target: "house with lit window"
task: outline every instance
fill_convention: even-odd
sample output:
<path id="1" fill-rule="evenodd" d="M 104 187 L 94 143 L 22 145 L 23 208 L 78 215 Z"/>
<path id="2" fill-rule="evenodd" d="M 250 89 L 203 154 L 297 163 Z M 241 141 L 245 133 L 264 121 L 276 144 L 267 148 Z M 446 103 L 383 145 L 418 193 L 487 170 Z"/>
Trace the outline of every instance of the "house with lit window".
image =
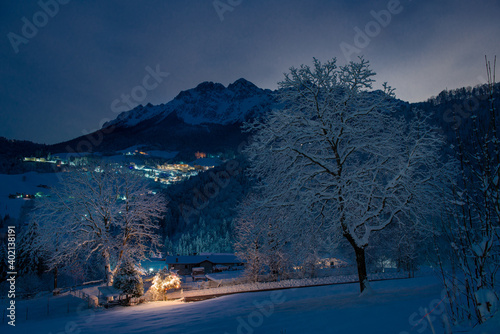
<path id="1" fill-rule="evenodd" d="M 222 268 L 229 270 L 235 270 L 243 266 L 244 262 L 235 255 L 228 253 L 201 253 L 196 255 L 182 256 L 175 255 L 166 257 L 166 262 L 168 266 L 168 269 L 175 270 L 181 275 L 190 275 L 193 268 L 203 267 L 206 274 L 218 271 Z"/>

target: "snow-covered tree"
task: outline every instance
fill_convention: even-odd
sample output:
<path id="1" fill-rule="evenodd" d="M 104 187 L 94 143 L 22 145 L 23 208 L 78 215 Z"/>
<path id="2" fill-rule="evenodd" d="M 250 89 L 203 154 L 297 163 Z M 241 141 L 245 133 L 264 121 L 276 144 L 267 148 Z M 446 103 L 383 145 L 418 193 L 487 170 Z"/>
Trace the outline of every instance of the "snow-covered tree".
<path id="1" fill-rule="evenodd" d="M 289 219 L 287 229 L 299 231 L 304 223 L 316 225 L 325 236 L 342 236 L 349 242 L 355 253 L 361 291 L 368 285 L 365 254 L 365 250 L 373 233 L 384 229 L 391 224 L 401 224 L 412 223 L 408 215 L 419 215 L 424 208 L 420 204 L 432 201 L 433 192 L 429 184 L 438 174 L 438 152 L 441 141 L 423 119 L 415 115 L 411 120 L 395 115 L 397 105 L 391 88 L 384 84 L 384 91 L 370 91 L 375 73 L 369 67 L 368 61 L 361 59 L 338 68 L 335 58 L 323 64 L 315 58 L 312 68 L 303 64 L 300 68 L 292 68 L 280 85 L 283 108 L 272 112 L 262 121 L 256 121 L 246 125 L 247 130 L 255 134 L 247 152 L 252 163 L 251 171 L 260 181 L 258 192 L 267 199 L 262 204 L 268 208 L 286 208 Z M 263 221 L 254 224 L 267 224 Z"/>
<path id="2" fill-rule="evenodd" d="M 18 252 L 17 257 L 19 272 L 23 274 L 33 273 L 41 275 L 44 270 L 44 258 L 48 257 L 41 249 L 37 249 L 36 245 L 37 241 L 40 236 L 40 230 L 38 222 L 34 221 L 29 223 L 21 232 L 17 243 Z"/>
<path id="3" fill-rule="evenodd" d="M 145 258 L 148 250 L 159 247 L 158 222 L 167 205 L 161 195 L 149 191 L 147 181 L 131 171 L 109 166 L 84 166 L 78 170 L 65 174 L 57 187 L 53 188 L 50 196 L 40 200 L 32 217 L 40 226 L 40 236 L 37 246 L 51 254 L 47 263 L 51 269 L 61 264 L 70 263 L 83 254 L 88 259 L 99 253 L 106 275 L 107 285 L 112 284 L 114 274 L 124 259 L 140 260 Z"/>
<path id="4" fill-rule="evenodd" d="M 128 300 L 131 298 L 138 297 L 142 296 L 144 294 L 143 281 L 141 277 L 140 273 L 135 267 L 131 260 L 127 260 L 123 262 L 117 271 L 112 286 L 120 290 L 126 295 Z"/>
<path id="5" fill-rule="evenodd" d="M 482 323 L 494 314 L 498 309 L 499 295 L 497 281 L 497 276 L 500 265 L 500 145 L 498 130 L 500 125 L 495 98 L 495 76 L 490 64 L 486 62 L 487 66 L 488 82 L 486 94 L 490 102 L 488 110 L 479 110 L 471 116 L 472 122 L 472 135 L 466 138 L 455 128 L 457 146 L 453 147 L 459 163 L 457 177 L 449 180 L 450 188 L 454 198 L 446 203 L 448 215 L 444 216 L 441 227 L 436 239 L 436 250 L 444 282 L 450 301 L 451 316 L 454 321 L 471 320 Z M 452 266 L 450 271 L 447 265 Z"/>
<path id="6" fill-rule="evenodd" d="M 251 281 L 256 282 L 259 280 L 259 276 L 263 273 L 265 253 L 263 251 L 263 247 L 264 243 L 263 238 L 263 231 L 262 226 L 250 217 L 243 217 L 238 220 L 235 229 L 236 236 L 235 251 L 238 257 L 246 261 L 245 271 L 247 278 Z"/>
<path id="7" fill-rule="evenodd" d="M 180 238 L 173 243 L 171 249 L 173 254 L 186 255 L 191 255 L 195 253 L 209 252 L 212 253 L 223 253 L 232 251 L 231 244 L 231 238 L 228 232 L 229 228 L 228 223 L 224 218 L 219 222 L 218 227 L 215 223 L 206 224 L 205 219 L 206 218 L 200 217 L 198 221 L 188 228 L 186 232 L 181 235 Z"/>
<path id="8" fill-rule="evenodd" d="M 271 280 L 277 280 L 300 274 L 309 277 L 314 277 L 318 260 L 318 251 L 324 249 L 319 227 L 310 221 L 310 217 L 303 213 L 304 208 L 300 206 L 300 202 L 295 202 L 293 207 L 275 205 L 264 193 L 252 194 L 242 202 L 239 208 L 239 214 L 235 224 L 235 250 L 238 256 L 246 261 L 246 273 L 249 280 L 256 281 L 260 279 Z M 302 268 L 302 273 L 297 272 L 296 268 Z"/>
<path id="9" fill-rule="evenodd" d="M 433 217 L 428 216 L 427 219 L 433 219 L 432 221 L 428 221 L 425 225 L 417 222 L 408 222 L 405 224 L 393 224 L 387 227 L 383 230 L 373 235 L 371 240 L 370 245 L 367 249 L 367 255 L 368 261 L 378 269 L 383 269 L 390 265 L 395 265 L 398 271 L 406 271 L 409 277 L 413 277 L 420 264 L 429 259 L 428 249 L 432 249 L 433 239 L 432 231 L 437 224 L 437 220 Z M 429 229 L 422 229 L 426 224 Z"/>
<path id="10" fill-rule="evenodd" d="M 291 236 L 287 235 L 286 222 L 286 213 L 277 209 L 266 208 L 262 204 L 261 199 L 256 196 L 251 196 L 244 201 L 240 207 L 240 215 L 237 221 L 235 228 L 236 237 L 235 250 L 238 256 L 247 262 L 246 269 L 246 273 L 249 280 L 256 281 L 263 276 L 268 280 L 274 280 L 282 278 L 290 272 L 292 253 L 293 247 L 291 247 Z"/>

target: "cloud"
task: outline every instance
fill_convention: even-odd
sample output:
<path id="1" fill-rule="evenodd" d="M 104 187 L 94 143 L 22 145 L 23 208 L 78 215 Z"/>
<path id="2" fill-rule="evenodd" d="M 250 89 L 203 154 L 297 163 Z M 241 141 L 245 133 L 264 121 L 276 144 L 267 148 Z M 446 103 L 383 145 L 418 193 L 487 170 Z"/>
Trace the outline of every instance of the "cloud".
<path id="1" fill-rule="evenodd" d="M 313 56 L 323 60 L 338 56 L 340 64 L 345 62 L 339 44 L 353 41 L 356 26 L 362 29 L 374 17 L 369 13 L 387 8 L 388 1 L 324 1 L 320 0 L 243 1 L 231 11 L 226 12 L 222 22 L 210 1 L 169 2 L 157 0 L 140 3 L 133 1 L 93 1 L 70 1 L 26 44 L 19 45 L 19 53 L 15 53 L 6 37 L 9 32 L 21 33 L 23 17 L 31 18 L 40 8 L 36 2 L 10 2 L 2 4 L 0 15 L 3 24 L 0 33 L 5 37 L 0 44 L 0 78 L 3 89 L 0 93 L 0 136 L 53 143 L 81 135 L 82 131 L 96 128 L 102 118 L 116 118 L 110 107 L 112 101 L 141 83 L 146 67 L 158 64 L 171 75 L 141 103 L 166 103 L 181 91 L 208 80 L 227 84 L 243 76 L 263 88 L 275 88 L 289 67 L 311 62 Z M 400 0 L 404 10 L 390 21 L 362 52 L 370 60 L 380 82 L 387 81 L 396 88 L 399 97 L 411 101 L 418 101 L 437 94 L 443 89 L 480 83 L 477 77 L 484 72 L 483 54 L 499 54 L 499 9 L 494 0 L 464 1 Z"/>

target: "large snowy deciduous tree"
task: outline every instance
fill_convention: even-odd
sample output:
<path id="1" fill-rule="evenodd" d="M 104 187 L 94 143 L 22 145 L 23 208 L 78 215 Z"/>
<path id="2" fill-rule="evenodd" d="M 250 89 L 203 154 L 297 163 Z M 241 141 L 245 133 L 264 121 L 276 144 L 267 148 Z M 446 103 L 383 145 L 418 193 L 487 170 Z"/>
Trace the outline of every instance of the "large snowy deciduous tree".
<path id="1" fill-rule="evenodd" d="M 50 196 L 39 202 L 33 216 L 33 220 L 37 221 L 40 227 L 40 236 L 34 249 L 45 249 L 50 255 L 48 262 L 49 268 L 56 268 L 62 264 L 69 263 L 83 255 L 88 259 L 95 254 L 99 254 L 105 269 L 107 284 L 111 286 L 115 272 L 124 260 L 139 260 L 145 258 L 147 251 L 159 246 L 158 222 L 166 208 L 166 203 L 162 196 L 149 190 L 145 180 L 131 171 L 109 166 L 87 166 L 71 172 L 64 176 L 58 187 L 52 189 Z"/>
<path id="2" fill-rule="evenodd" d="M 305 230 L 304 225 L 312 221 L 325 239 L 343 236 L 353 248 L 356 259 L 361 291 L 368 285 L 365 255 L 365 250 L 373 233 L 384 229 L 391 224 L 404 224 L 421 221 L 422 213 L 432 205 L 433 190 L 431 185 L 439 170 L 438 153 L 441 141 L 423 119 L 416 114 L 406 119 L 395 114 L 397 105 L 392 89 L 384 83 L 384 91 L 370 91 L 375 73 L 370 70 L 368 62 L 361 57 L 358 62 L 351 62 L 347 65 L 338 67 L 334 59 L 323 64 L 314 58 L 313 68 L 303 65 L 299 68 L 292 68 L 280 85 L 283 108 L 272 112 L 262 121 L 256 121 L 246 125 L 247 130 L 254 133 L 253 141 L 246 150 L 252 163 L 251 171 L 260 181 L 258 188 L 262 212 L 269 212 L 271 207 L 280 210 L 286 207 L 287 217 L 286 229 Z M 303 233 L 286 232 L 304 239 Z M 265 220 L 251 224 L 269 224 Z M 245 226 L 239 226 L 240 231 L 244 231 Z"/>

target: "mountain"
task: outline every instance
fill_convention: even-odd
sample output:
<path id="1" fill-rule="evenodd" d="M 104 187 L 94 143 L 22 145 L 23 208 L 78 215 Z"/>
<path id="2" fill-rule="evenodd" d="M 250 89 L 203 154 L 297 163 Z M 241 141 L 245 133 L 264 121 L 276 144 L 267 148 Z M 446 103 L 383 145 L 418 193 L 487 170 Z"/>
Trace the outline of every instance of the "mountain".
<path id="1" fill-rule="evenodd" d="M 129 111 L 121 113 L 116 119 L 104 124 L 103 128 L 91 134 L 58 144 L 51 147 L 54 152 L 112 152 L 136 145 L 144 145 L 157 150 L 178 151 L 177 159 L 187 159 L 192 158 L 193 153 L 200 150 L 214 152 L 234 151 L 240 142 L 245 141 L 247 135 L 241 132 L 241 124 L 245 121 L 263 115 L 273 109 L 277 104 L 277 92 L 259 88 L 252 83 L 244 79 L 239 79 L 226 87 L 220 83 L 204 82 L 192 89 L 180 92 L 174 99 L 166 104 L 139 106 Z"/>
<path id="2" fill-rule="evenodd" d="M 93 133 L 73 139 L 69 141 L 49 146 L 8 142 L 0 143 L 3 152 L 12 152 L 7 156 L 14 158 L 13 153 L 23 151 L 36 151 L 56 153 L 89 153 L 100 152 L 106 154 L 126 149 L 136 145 L 145 146 L 147 150 L 178 152 L 173 160 L 193 161 L 195 152 L 200 151 L 208 153 L 234 153 L 239 145 L 247 139 L 248 134 L 242 133 L 241 126 L 243 122 L 266 114 L 274 108 L 279 108 L 277 100 L 278 91 L 259 88 L 245 79 L 239 79 L 226 87 L 220 83 L 204 82 L 192 89 L 181 92 L 172 100 L 166 104 L 139 106 L 129 111 L 121 113 L 116 119 L 104 124 L 103 128 Z M 409 117 L 411 108 L 420 109 L 424 114 L 429 116 L 429 121 L 440 128 L 451 138 L 455 127 L 460 127 L 460 131 L 466 132 L 470 129 L 471 115 L 482 110 L 488 110 L 485 86 L 463 88 L 452 91 L 443 91 L 436 98 L 432 98 L 425 102 L 410 104 L 399 100 L 399 107 L 401 114 Z M 11 161 L 4 168 L 15 169 Z M 451 112 L 459 110 L 457 115 Z M 376 91 L 369 94 L 380 94 Z"/>
<path id="3" fill-rule="evenodd" d="M 215 124 L 226 125 L 244 122 L 246 120 L 266 112 L 275 102 L 275 92 L 258 88 L 252 83 L 242 78 L 225 87 L 221 83 L 205 82 L 199 84 L 196 88 L 180 92 L 171 102 L 154 106 L 150 104 L 145 106 L 141 105 L 129 111 L 123 112 L 114 120 L 104 124 L 103 129 L 111 126 L 118 127 L 133 127 L 145 121 L 152 120 L 159 124 L 170 115 L 175 113 L 178 118 L 187 124 L 193 125 L 208 124 Z"/>
<path id="4" fill-rule="evenodd" d="M 49 146 L 43 144 L 39 144 L 29 141 L 8 139 L 4 137 L 0 137 L 0 174 L 15 174 L 21 172 L 26 171 L 23 167 L 22 158 L 25 156 L 35 156 L 39 157 L 47 155 Z"/>

